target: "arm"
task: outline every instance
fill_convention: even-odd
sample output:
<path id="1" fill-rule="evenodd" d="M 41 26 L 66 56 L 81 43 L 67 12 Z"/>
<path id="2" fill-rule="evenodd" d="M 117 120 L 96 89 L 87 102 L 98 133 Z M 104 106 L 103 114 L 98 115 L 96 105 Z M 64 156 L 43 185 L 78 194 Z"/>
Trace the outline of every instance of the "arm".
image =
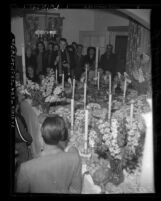
<path id="1" fill-rule="evenodd" d="M 80 156 L 78 156 L 78 161 L 76 166 L 75 169 L 72 180 L 69 190 L 70 193 L 76 194 L 80 194 L 82 191 L 83 176 L 82 175 L 82 164 Z"/>
<path id="2" fill-rule="evenodd" d="M 27 175 L 24 164 L 20 164 L 22 165 L 20 166 L 17 178 L 16 188 L 16 192 L 21 193 L 25 193 L 29 192 L 29 182 L 27 176 Z"/>

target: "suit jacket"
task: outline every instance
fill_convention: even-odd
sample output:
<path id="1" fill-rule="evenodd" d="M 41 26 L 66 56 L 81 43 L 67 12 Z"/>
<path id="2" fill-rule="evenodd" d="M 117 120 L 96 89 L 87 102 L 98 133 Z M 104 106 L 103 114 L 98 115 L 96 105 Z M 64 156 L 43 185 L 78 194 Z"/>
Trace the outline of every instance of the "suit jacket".
<path id="1" fill-rule="evenodd" d="M 108 60 L 106 54 L 106 53 L 102 55 L 100 60 L 99 67 L 103 69 L 105 71 L 109 71 L 113 74 L 117 73 L 117 58 L 115 54 L 111 54 Z"/>
<path id="2" fill-rule="evenodd" d="M 17 192 L 30 193 L 81 193 L 82 187 L 82 176 L 81 171 L 82 167 L 81 163 L 81 159 L 78 153 L 74 153 L 64 152 L 64 151 L 60 149 L 60 150 L 57 154 L 52 152 L 31 160 L 21 164 L 19 174 L 18 172 L 17 185 Z"/>
<path id="3" fill-rule="evenodd" d="M 75 57 L 75 59 L 76 63 L 74 71 L 76 79 L 79 79 L 80 78 L 82 73 L 84 69 L 83 70 L 84 65 L 83 67 L 84 63 L 84 55 L 81 55 L 80 58 L 77 54 Z"/>

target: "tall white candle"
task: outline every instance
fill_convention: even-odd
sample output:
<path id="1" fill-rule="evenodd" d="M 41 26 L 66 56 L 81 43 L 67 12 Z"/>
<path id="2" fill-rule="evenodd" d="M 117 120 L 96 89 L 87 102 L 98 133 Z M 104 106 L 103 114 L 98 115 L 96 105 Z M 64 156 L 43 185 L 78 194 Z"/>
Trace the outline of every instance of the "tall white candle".
<path id="1" fill-rule="evenodd" d="M 73 79 L 72 92 L 72 99 L 74 99 L 75 89 L 75 78 Z"/>
<path id="2" fill-rule="evenodd" d="M 71 99 L 71 130 L 73 130 L 74 124 L 74 99 Z"/>
<path id="3" fill-rule="evenodd" d="M 22 68 L 23 72 L 23 84 L 26 85 L 26 71 L 25 58 L 25 51 L 24 44 L 21 45 L 22 49 L 22 66 L 23 70 Z"/>
<path id="4" fill-rule="evenodd" d="M 98 72 L 97 75 L 97 81 L 98 91 L 100 87 L 100 72 Z"/>
<path id="5" fill-rule="evenodd" d="M 56 77 L 56 85 L 58 82 L 58 76 L 57 67 L 55 71 Z"/>
<path id="6" fill-rule="evenodd" d="M 124 102 L 125 101 L 126 93 L 127 85 L 127 81 L 125 77 L 124 85 L 123 98 Z"/>
<path id="7" fill-rule="evenodd" d="M 97 77 L 98 65 L 98 61 L 99 53 L 99 49 L 100 48 L 96 47 L 96 53 L 95 66 L 95 77 Z"/>
<path id="8" fill-rule="evenodd" d="M 132 99 L 131 103 L 130 112 L 130 125 L 132 128 L 133 117 L 134 103 Z"/>
<path id="9" fill-rule="evenodd" d="M 109 74 L 109 95 L 111 92 L 111 74 Z"/>
<path id="10" fill-rule="evenodd" d="M 64 90 L 64 72 L 62 75 L 62 87 Z"/>
<path id="11" fill-rule="evenodd" d="M 87 63 L 85 66 L 85 79 L 86 83 L 88 79 L 88 67 L 89 67 Z"/>
<path id="12" fill-rule="evenodd" d="M 87 151 L 88 145 L 88 110 L 85 110 L 85 142 L 84 147 L 85 151 Z"/>
<path id="13" fill-rule="evenodd" d="M 86 95 L 87 88 L 87 84 L 88 83 L 84 82 L 84 110 L 86 107 L 86 97 L 87 93 Z"/>
<path id="14" fill-rule="evenodd" d="M 111 112 L 112 98 L 112 94 L 110 92 L 109 96 L 109 100 L 108 111 L 108 120 L 110 120 L 111 116 Z"/>

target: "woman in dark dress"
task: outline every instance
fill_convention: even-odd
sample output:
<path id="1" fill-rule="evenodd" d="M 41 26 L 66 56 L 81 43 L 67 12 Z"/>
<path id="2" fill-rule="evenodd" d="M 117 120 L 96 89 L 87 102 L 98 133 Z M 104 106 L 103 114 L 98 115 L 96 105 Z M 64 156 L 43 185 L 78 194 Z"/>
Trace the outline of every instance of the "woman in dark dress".
<path id="1" fill-rule="evenodd" d="M 32 66 L 35 70 L 36 66 L 36 59 L 34 54 L 32 54 L 32 52 L 31 47 L 27 47 L 26 52 L 25 58 L 26 64 L 26 66 Z"/>
<path id="2" fill-rule="evenodd" d="M 89 65 L 89 69 L 92 70 L 96 69 L 95 68 L 95 62 L 96 52 L 96 48 L 94 47 L 88 47 L 87 50 L 87 55 L 85 55 L 84 60 L 84 65 L 87 64 Z"/>
<path id="3" fill-rule="evenodd" d="M 51 69 L 55 70 L 55 66 L 54 63 L 58 54 L 55 50 L 54 52 L 54 45 L 51 41 L 48 46 L 48 51 L 46 53 L 46 63 L 47 61 L 46 66 L 48 68 L 53 68 Z"/>
<path id="4" fill-rule="evenodd" d="M 36 76 L 38 77 L 40 73 L 44 74 L 46 70 L 45 70 L 47 66 L 46 56 L 45 55 L 45 47 L 44 43 L 40 41 L 40 42 L 37 43 L 36 54 Z"/>

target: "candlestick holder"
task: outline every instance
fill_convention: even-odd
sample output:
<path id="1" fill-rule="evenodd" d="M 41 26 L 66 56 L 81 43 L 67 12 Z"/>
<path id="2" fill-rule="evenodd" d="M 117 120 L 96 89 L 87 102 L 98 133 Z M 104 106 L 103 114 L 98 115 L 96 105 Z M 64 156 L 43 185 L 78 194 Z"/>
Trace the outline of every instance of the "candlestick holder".
<path id="1" fill-rule="evenodd" d="M 81 157 L 89 159 L 91 157 L 91 153 L 89 149 L 88 148 L 86 149 L 82 149 L 84 150 L 80 151 L 80 155 Z"/>

